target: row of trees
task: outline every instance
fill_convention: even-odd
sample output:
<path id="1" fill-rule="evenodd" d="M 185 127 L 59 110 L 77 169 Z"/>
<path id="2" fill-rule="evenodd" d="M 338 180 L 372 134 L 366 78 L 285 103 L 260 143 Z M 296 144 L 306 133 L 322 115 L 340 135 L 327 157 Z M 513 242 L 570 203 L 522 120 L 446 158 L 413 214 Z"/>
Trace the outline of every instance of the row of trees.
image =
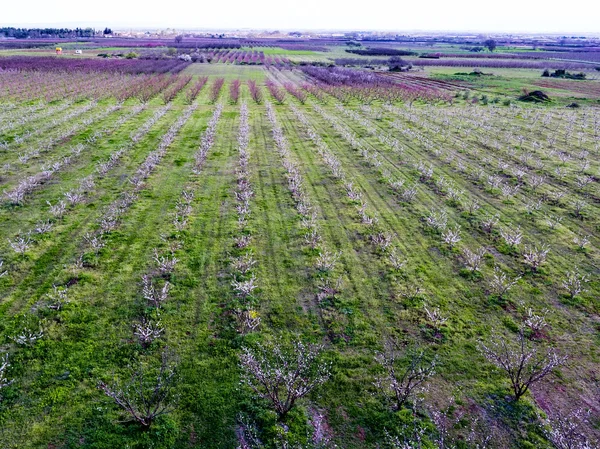
<path id="1" fill-rule="evenodd" d="M 0 34 L 6 37 L 10 37 L 18 39 L 35 38 L 63 38 L 86 37 L 94 37 L 98 34 L 112 34 L 112 30 L 110 28 L 106 28 L 102 31 L 91 28 L 77 28 L 73 29 L 65 28 L 25 28 L 3 27 L 0 30 Z"/>
<path id="2" fill-rule="evenodd" d="M 278 422 L 285 423 L 289 413 L 300 400 L 325 383 L 334 375 L 333 366 L 324 353 L 324 345 L 307 343 L 297 339 L 287 342 L 281 339 L 268 339 L 266 343 L 243 347 L 239 357 L 242 384 L 253 394 L 255 400 L 261 402 L 275 413 Z M 429 350 L 425 350 L 390 339 L 386 343 L 383 351 L 376 354 L 374 360 L 379 366 L 379 374 L 373 383 L 376 393 L 388 406 L 391 411 L 397 411 L 407 408 L 416 410 L 425 386 L 436 373 L 439 363 L 437 356 L 432 356 Z M 135 370 L 130 382 L 124 386 L 109 386 L 101 382 L 98 387 L 135 421 L 147 429 L 158 416 L 173 411 L 178 388 L 176 370 L 172 355 L 165 351 L 161 366 L 155 371 Z M 522 329 L 514 339 L 502 334 L 492 333 L 489 343 L 479 342 L 479 350 L 484 357 L 503 372 L 509 381 L 513 393 L 512 399 L 517 402 L 531 386 L 545 377 L 555 368 L 565 363 L 567 357 L 561 356 L 552 350 L 538 348 L 536 344 L 529 341 Z M 557 448 L 568 447 L 584 448 L 589 446 L 581 445 L 565 446 L 555 443 L 570 434 L 574 441 L 590 444 L 582 432 L 582 427 L 586 419 L 581 419 L 567 429 L 560 427 L 561 413 L 552 412 L 558 420 L 541 422 L 547 437 Z M 440 434 L 444 431 L 435 418 L 444 412 L 430 409 L 430 414 Z"/>

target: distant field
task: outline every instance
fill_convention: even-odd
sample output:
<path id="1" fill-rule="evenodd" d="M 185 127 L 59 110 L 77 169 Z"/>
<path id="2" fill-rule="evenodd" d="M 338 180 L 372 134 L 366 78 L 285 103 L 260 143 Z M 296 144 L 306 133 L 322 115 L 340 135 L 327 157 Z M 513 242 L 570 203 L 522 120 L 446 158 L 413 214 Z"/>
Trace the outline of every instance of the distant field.
<path id="1" fill-rule="evenodd" d="M 264 81 L 266 74 L 265 69 L 261 66 L 250 66 L 226 64 L 191 64 L 183 73 L 194 75 L 217 77 L 223 77 L 228 81 L 235 79 L 247 80 L 252 79 L 260 82 Z"/>
<path id="2" fill-rule="evenodd" d="M 77 46 L 65 47 L 67 46 L 57 45 L 62 47 L 63 51 L 61 57 L 96 58 L 99 53 L 104 53 L 108 52 L 121 53 L 125 54 L 131 51 L 138 51 L 137 49 L 104 47 L 100 47 L 91 49 L 84 46 Z M 56 55 L 55 47 L 43 49 L 2 50 L 0 50 L 0 56 L 52 56 Z M 80 55 L 75 54 L 75 49 L 82 49 L 82 54 Z"/>
<path id="3" fill-rule="evenodd" d="M 318 52 L 306 50 L 291 50 L 278 47 L 273 48 L 269 47 L 252 47 L 254 48 L 246 47 L 242 47 L 241 50 L 257 50 L 261 51 L 266 55 L 273 55 L 294 56 L 292 55 L 301 56 L 308 56 L 317 54 L 322 52 Z"/>
<path id="4" fill-rule="evenodd" d="M 548 92 L 552 97 L 556 96 L 565 101 L 569 101 L 569 98 L 588 101 L 592 104 L 598 104 L 600 83 L 597 75 L 593 72 L 587 72 L 589 81 L 564 80 L 541 77 L 541 70 L 523 69 L 486 68 L 480 69 L 485 75 L 480 76 L 456 75 L 458 73 L 468 73 L 475 69 L 450 67 L 445 68 L 439 67 L 428 67 L 423 71 L 435 79 L 464 82 L 476 89 L 493 94 L 519 96 L 525 89 L 530 91 L 545 87 L 550 88 Z"/>

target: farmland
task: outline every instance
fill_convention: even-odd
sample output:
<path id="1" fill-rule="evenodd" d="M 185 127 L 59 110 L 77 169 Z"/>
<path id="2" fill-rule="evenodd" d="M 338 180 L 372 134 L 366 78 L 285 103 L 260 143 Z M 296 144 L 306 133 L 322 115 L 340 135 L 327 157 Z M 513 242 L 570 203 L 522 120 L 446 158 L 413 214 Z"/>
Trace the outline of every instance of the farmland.
<path id="1" fill-rule="evenodd" d="M 245 43 L 213 50 L 210 64 L 174 59 L 85 59 L 21 56 L 0 57 L 0 442 L 2 448 L 256 448 L 260 447 L 347 448 L 553 448 L 567 433 L 565 422 L 572 423 L 571 442 L 592 447 L 600 436 L 599 343 L 600 178 L 598 80 L 545 79 L 519 66 L 502 68 L 493 78 L 472 81 L 451 64 L 438 71 L 379 73 L 358 68 L 295 64 L 293 57 L 310 58 L 320 47 L 257 47 Z M 524 83 L 551 92 L 552 101 L 537 104 L 517 100 Z M 504 354 L 523 363 L 526 374 L 512 383 Z"/>

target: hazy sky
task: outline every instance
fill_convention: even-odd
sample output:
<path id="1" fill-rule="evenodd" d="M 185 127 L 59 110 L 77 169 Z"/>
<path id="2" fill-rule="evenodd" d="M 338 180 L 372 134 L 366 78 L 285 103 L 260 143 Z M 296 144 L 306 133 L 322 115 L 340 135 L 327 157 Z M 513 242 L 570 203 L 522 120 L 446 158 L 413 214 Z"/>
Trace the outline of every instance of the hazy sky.
<path id="1" fill-rule="evenodd" d="M 3 0 L 0 9 L 0 24 L 16 26 L 48 25 L 110 27 L 118 28 L 141 27 L 204 29 L 227 29 L 240 28 L 289 30 L 294 29 L 389 30 L 427 30 L 535 32 L 600 33 L 600 0 L 578 0 L 570 2 L 546 0 L 505 0 L 501 1 L 463 0 L 425 0 L 406 2 L 395 0 L 376 1 L 302 0 L 291 2 L 268 0 L 233 0 L 219 1 L 185 0 L 172 1 L 130 0 L 103 0 L 92 2 L 82 2 L 78 0 Z"/>

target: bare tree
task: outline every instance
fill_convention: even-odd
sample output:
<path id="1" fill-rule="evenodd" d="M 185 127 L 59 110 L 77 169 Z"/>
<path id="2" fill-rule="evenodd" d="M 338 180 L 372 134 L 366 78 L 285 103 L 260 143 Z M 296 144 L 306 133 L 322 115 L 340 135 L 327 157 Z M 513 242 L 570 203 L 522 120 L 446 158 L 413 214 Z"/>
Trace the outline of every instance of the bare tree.
<path id="1" fill-rule="evenodd" d="M 171 363 L 169 353 L 166 349 L 162 354 L 161 366 L 156 376 L 152 376 L 141 366 L 133 373 L 129 382 L 122 389 L 118 384 L 110 385 L 100 381 L 97 387 L 108 396 L 129 415 L 131 419 L 137 422 L 145 428 L 149 428 L 158 416 L 166 414 L 173 410 L 174 390 L 176 375 L 175 366 Z"/>
<path id="2" fill-rule="evenodd" d="M 241 236 L 234 237 L 234 242 L 236 247 L 241 249 L 245 248 L 250 244 L 251 240 L 251 236 L 249 235 L 239 235 Z"/>
<path id="3" fill-rule="evenodd" d="M 469 215 L 473 215 L 479 210 L 481 206 L 477 199 L 471 199 L 463 205 L 463 208 L 467 211 Z"/>
<path id="4" fill-rule="evenodd" d="M 411 202 L 415 199 L 417 192 L 416 187 L 414 186 L 413 186 L 405 188 L 400 194 L 400 197 L 401 201 L 406 202 Z"/>
<path id="5" fill-rule="evenodd" d="M 312 249 L 316 249 L 318 247 L 321 240 L 321 236 L 320 235 L 316 229 L 310 229 L 304 236 L 305 241 L 307 245 L 309 245 Z"/>
<path id="6" fill-rule="evenodd" d="M 567 356 L 560 356 L 553 350 L 548 350 L 544 353 L 540 353 L 537 347 L 531 345 L 525 337 L 521 328 L 516 342 L 509 341 L 506 336 L 493 333 L 491 339 L 491 343 L 487 345 L 479 341 L 479 349 L 488 360 L 501 369 L 508 375 L 516 402 L 527 392 L 531 385 L 539 381 L 551 373 L 553 369 L 565 363 Z"/>
<path id="7" fill-rule="evenodd" d="M 240 358 L 240 366 L 242 370 L 242 383 L 246 385 L 260 398 L 268 401 L 277 414 L 279 420 L 283 420 L 298 400 L 305 396 L 318 386 L 326 382 L 331 375 L 330 365 L 319 360 L 323 345 L 307 344 L 299 340 L 295 340 L 289 345 L 285 345 L 280 342 L 263 345 L 257 345 L 254 349 L 247 347 L 243 348 Z"/>
<path id="8" fill-rule="evenodd" d="M 322 303 L 325 301 L 330 301 L 334 300 L 337 295 L 342 291 L 342 278 L 338 278 L 334 283 L 331 279 L 327 278 L 323 279 L 322 277 L 321 281 L 317 287 L 319 289 L 316 295 L 318 303 Z"/>
<path id="9" fill-rule="evenodd" d="M 103 238 L 103 234 L 98 234 L 86 233 L 84 236 L 85 241 L 87 242 L 89 246 L 93 249 L 97 256 L 99 252 L 106 244 Z"/>
<path id="10" fill-rule="evenodd" d="M 63 201 L 58 201 L 56 204 L 52 205 L 48 200 L 47 203 L 50 207 L 49 208 L 51 214 L 56 217 L 60 217 L 65 213 L 66 209 L 66 203 Z"/>
<path id="11" fill-rule="evenodd" d="M 392 243 L 393 236 L 391 234 L 382 232 L 378 232 L 378 233 L 370 235 L 369 237 L 372 242 L 383 252 L 387 252 L 387 249 L 391 247 Z"/>
<path id="12" fill-rule="evenodd" d="M 425 384 L 429 378 L 435 374 L 435 370 L 437 363 L 437 359 L 435 356 L 431 361 L 426 357 L 424 351 L 419 351 L 414 348 L 401 348 L 397 341 L 391 339 L 386 342 L 385 347 L 383 352 L 377 353 L 375 359 L 385 370 L 384 376 L 380 377 L 375 381 L 374 385 L 379 389 L 380 393 L 395 402 L 394 408 L 400 410 L 404 405 L 415 394 L 417 389 Z"/>
<path id="13" fill-rule="evenodd" d="M 545 218 L 545 221 L 549 228 L 552 230 L 556 229 L 560 224 L 563 221 L 564 217 L 558 216 L 551 214 L 547 214 Z"/>

